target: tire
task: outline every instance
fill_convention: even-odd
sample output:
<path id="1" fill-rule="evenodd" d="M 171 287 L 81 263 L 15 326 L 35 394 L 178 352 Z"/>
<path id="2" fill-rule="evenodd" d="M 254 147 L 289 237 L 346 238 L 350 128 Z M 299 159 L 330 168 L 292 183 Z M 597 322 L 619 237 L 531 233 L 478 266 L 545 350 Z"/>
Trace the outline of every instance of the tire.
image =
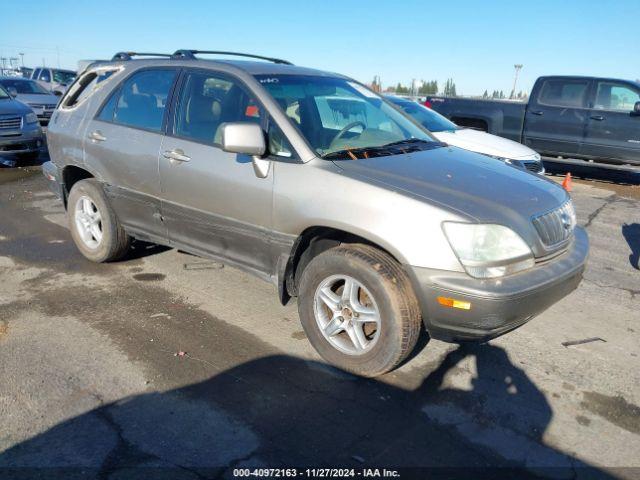
<path id="1" fill-rule="evenodd" d="M 397 262 L 385 253 L 371 246 L 360 244 L 336 246 L 314 257 L 303 271 L 299 285 L 298 308 L 302 325 L 311 344 L 326 361 L 342 369 L 363 376 L 371 377 L 383 374 L 393 369 L 406 358 L 416 345 L 421 330 L 421 316 L 419 306 L 408 277 Z M 345 300 L 344 293 L 347 282 L 359 284 L 355 302 Z M 366 342 L 357 342 L 352 339 L 358 325 L 362 325 Z M 329 308 L 324 297 L 332 304 L 337 296 L 342 297 L 336 309 Z M 377 311 L 379 323 L 361 323 L 377 316 L 366 312 Z M 327 288 L 335 295 L 326 297 Z M 331 335 L 326 332 L 338 329 L 338 333 Z M 340 322 L 344 330 L 337 327 Z M 338 315 L 338 311 L 347 313 Z M 343 279 L 343 287 L 339 286 Z"/>
<path id="2" fill-rule="evenodd" d="M 123 257 L 128 251 L 132 240 L 125 232 L 109 204 L 105 194 L 99 182 L 93 179 L 85 179 L 74 184 L 68 198 L 68 209 L 67 216 L 72 237 L 77 247 L 86 258 L 94 262 L 99 263 L 117 260 Z M 87 231 L 82 227 L 83 219 L 89 218 L 85 214 L 87 198 L 92 204 L 91 210 L 95 210 L 92 219 L 99 219 L 96 223 L 101 234 L 99 241 L 97 233 L 86 235 Z"/>

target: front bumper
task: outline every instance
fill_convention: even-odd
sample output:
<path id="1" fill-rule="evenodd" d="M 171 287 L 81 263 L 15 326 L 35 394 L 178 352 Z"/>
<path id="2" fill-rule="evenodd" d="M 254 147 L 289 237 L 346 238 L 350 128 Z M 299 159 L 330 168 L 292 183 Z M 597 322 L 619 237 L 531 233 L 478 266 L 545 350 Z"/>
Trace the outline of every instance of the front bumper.
<path id="1" fill-rule="evenodd" d="M 39 151 L 44 144 L 44 136 L 42 131 L 39 126 L 27 130 L 23 129 L 19 130 L 2 132 L 0 135 L 0 153 L 17 154 L 36 152 Z"/>
<path id="2" fill-rule="evenodd" d="M 524 272 L 497 279 L 475 279 L 465 273 L 410 267 L 406 269 L 412 281 L 420 303 L 425 326 L 431 337 L 447 341 L 466 340 L 487 340 L 503 334 L 520 326 L 542 312 L 577 288 L 582 278 L 589 250 L 589 241 L 585 230 L 577 226 L 574 239 L 567 251 Z M 437 297 L 451 298 L 471 304 L 468 310 L 443 306 L 438 302 Z"/>

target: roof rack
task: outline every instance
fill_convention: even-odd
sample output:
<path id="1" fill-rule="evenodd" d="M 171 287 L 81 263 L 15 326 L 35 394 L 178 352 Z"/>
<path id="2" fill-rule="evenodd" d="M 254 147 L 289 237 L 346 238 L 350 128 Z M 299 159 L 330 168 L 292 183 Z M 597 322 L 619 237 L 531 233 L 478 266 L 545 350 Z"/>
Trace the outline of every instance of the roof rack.
<path id="1" fill-rule="evenodd" d="M 235 56 L 259 59 L 268 61 L 279 64 L 292 65 L 292 63 L 286 60 L 263 56 L 244 53 L 222 51 L 194 50 L 182 49 L 176 51 L 171 57 L 175 59 L 196 59 L 195 54 L 209 54 L 224 55 Z"/>
<path id="2" fill-rule="evenodd" d="M 130 52 L 118 52 L 112 57 L 111 61 L 125 61 L 132 60 L 132 57 L 137 56 L 152 56 L 172 58 L 173 56 L 169 54 L 157 53 Z"/>

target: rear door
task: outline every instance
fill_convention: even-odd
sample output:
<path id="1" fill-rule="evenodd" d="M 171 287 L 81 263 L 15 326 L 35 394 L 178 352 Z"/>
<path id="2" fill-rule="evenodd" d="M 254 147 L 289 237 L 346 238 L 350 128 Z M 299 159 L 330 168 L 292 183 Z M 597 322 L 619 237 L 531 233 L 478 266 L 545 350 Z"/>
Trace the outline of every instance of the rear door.
<path id="1" fill-rule="evenodd" d="M 162 211 L 172 244 L 185 246 L 192 251 L 219 257 L 248 269 L 262 276 L 268 275 L 273 269 L 269 240 L 272 208 L 273 167 L 265 179 L 255 175 L 250 156 L 224 152 L 221 147 L 221 126 L 226 122 L 250 122 L 264 125 L 265 113 L 248 90 L 235 78 L 216 71 L 188 69 L 184 73 L 177 96 L 168 134 L 162 143 L 159 167 L 162 187 Z"/>
<path id="2" fill-rule="evenodd" d="M 640 86 L 629 83 L 612 80 L 597 80 L 593 108 L 590 112 L 584 145 L 580 154 L 589 157 L 633 163 L 640 163 L 640 116 L 634 114 L 633 110 L 635 103 L 640 101 Z"/>
<path id="3" fill-rule="evenodd" d="M 159 196 L 160 186 L 158 167 L 158 157 L 166 121 L 166 111 L 178 72 L 177 68 L 150 68 L 136 71 L 121 83 L 110 95 L 86 127 L 84 148 L 86 163 L 105 181 L 105 189 L 113 207 L 123 225 L 139 237 L 160 240 L 166 240 L 166 230 L 161 221 Z"/>
<path id="4" fill-rule="evenodd" d="M 588 103 L 588 95 L 591 85 L 591 79 L 573 78 L 553 78 L 540 79 L 541 84 L 537 95 L 530 101 L 526 111 L 524 133 L 524 144 L 543 154 L 568 156 L 573 155 L 578 155 L 583 142 L 589 114 Z"/>

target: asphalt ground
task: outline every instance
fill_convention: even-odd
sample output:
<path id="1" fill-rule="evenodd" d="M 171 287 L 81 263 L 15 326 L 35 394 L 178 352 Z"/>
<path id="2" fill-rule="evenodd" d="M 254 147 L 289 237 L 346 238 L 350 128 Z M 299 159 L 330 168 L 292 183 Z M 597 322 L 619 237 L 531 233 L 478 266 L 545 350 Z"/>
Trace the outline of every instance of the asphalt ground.
<path id="1" fill-rule="evenodd" d="M 0 168 L 0 478 L 233 478 L 234 467 L 429 467 L 425 470 L 402 470 L 403 478 L 456 477 L 476 478 L 490 466 L 500 475 L 528 476 L 563 478 L 639 478 L 640 464 L 640 201 L 604 180 L 574 181 L 572 194 L 580 223 L 588 229 L 592 249 L 584 281 L 575 292 L 518 330 L 483 345 L 442 343 L 424 337 L 415 356 L 398 370 L 377 379 L 361 379 L 326 366 L 309 345 L 299 323 L 295 302 L 281 307 L 273 287 L 231 267 L 169 249 L 138 243 L 125 261 L 95 266 L 78 254 L 68 232 L 63 206 L 47 189 L 39 167 Z"/>

